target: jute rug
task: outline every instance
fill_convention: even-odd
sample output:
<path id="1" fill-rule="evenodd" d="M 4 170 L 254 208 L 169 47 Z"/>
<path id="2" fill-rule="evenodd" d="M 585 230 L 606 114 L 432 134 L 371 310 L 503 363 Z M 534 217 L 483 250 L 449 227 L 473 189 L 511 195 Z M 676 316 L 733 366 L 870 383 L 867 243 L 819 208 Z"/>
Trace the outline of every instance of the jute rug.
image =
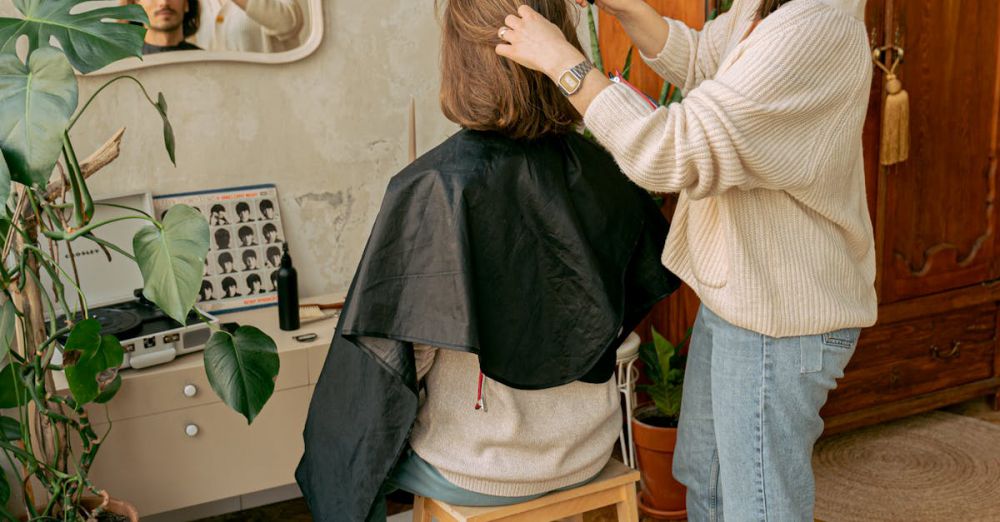
<path id="1" fill-rule="evenodd" d="M 930 521 L 995 522 L 1000 520 L 1000 426 L 979 420 L 944 412 L 934 412 L 927 414 L 831 437 L 818 442 L 813 460 L 816 478 L 816 519 L 825 522 L 917 522 Z"/>

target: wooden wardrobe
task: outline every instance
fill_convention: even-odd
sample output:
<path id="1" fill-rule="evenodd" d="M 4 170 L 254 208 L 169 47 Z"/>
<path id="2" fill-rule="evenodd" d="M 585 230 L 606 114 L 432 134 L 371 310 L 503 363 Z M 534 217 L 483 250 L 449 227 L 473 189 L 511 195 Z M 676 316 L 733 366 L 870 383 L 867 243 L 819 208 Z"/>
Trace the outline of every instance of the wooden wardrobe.
<path id="1" fill-rule="evenodd" d="M 863 331 L 856 354 L 823 411 L 828 434 L 909 415 L 978 397 L 990 397 L 1000 408 L 1000 351 L 997 346 L 1000 296 L 1000 243 L 997 232 L 997 145 L 1000 126 L 1000 2 L 975 0 L 868 0 L 866 16 L 872 47 L 893 46 L 904 49 L 904 60 L 896 71 L 910 97 L 910 160 L 885 168 L 878 159 L 885 77 L 876 68 L 864 137 L 868 199 L 875 229 L 879 268 L 876 284 L 880 300 L 878 325 Z M 672 339 L 679 339 L 693 323 L 699 301 L 687 287 L 656 308 L 649 321 Z M 602 16 L 600 42 L 607 69 L 621 68 L 630 42 L 615 20 Z M 713 5 L 702 0 L 647 0 L 662 13 L 700 28 Z M 648 94 L 658 93 L 662 83 L 650 70 L 637 64 L 632 80 Z M 884 59 L 887 63 L 896 56 L 891 52 Z"/>

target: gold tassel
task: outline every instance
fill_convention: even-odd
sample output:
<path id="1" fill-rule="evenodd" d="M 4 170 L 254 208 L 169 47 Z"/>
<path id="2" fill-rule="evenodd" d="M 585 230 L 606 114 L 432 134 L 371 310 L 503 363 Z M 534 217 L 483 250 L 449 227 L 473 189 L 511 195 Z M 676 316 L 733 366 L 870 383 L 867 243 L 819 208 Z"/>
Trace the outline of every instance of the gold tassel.
<path id="1" fill-rule="evenodd" d="M 888 93 L 883 108 L 882 131 L 880 158 L 881 164 L 885 166 L 893 165 L 907 160 L 909 156 L 910 140 L 909 95 L 902 87 L 901 81 L 893 74 L 889 74 L 887 78 L 886 89 Z"/>
<path id="2" fill-rule="evenodd" d="M 882 131 L 880 147 L 880 163 L 884 166 L 888 166 L 903 162 L 909 158 L 910 140 L 909 96 L 896 74 L 896 69 L 902 61 L 904 53 L 903 49 L 895 46 L 887 46 L 873 50 L 873 58 L 876 65 L 886 73 L 886 90 L 887 94 L 883 106 Z M 897 56 L 889 68 L 882 61 L 882 54 L 887 51 L 893 51 Z"/>

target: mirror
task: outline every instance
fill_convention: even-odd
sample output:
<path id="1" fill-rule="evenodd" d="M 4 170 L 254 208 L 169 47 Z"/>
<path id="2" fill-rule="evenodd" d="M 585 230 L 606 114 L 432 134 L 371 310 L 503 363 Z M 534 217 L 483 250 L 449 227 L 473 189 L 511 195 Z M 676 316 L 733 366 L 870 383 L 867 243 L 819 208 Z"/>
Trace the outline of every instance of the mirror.
<path id="1" fill-rule="evenodd" d="M 164 64 L 203 61 L 234 61 L 268 63 L 284 63 L 299 60 L 311 54 L 319 45 L 323 31 L 321 0 L 109 0 L 92 3 L 99 7 L 118 4 L 136 4 L 144 8 L 150 21 L 147 27 L 143 59 L 135 58 L 121 61 L 93 74 L 103 74 Z"/>

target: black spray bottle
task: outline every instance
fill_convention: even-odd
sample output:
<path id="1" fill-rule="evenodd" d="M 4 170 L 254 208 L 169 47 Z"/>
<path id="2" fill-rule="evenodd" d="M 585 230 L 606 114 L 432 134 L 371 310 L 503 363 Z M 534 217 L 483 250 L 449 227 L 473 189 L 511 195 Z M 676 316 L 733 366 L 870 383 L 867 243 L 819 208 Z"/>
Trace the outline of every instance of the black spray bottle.
<path id="1" fill-rule="evenodd" d="M 297 330 L 300 325 L 297 271 L 293 268 L 286 241 L 283 245 L 283 253 L 277 275 L 279 325 L 282 330 L 288 331 Z"/>

